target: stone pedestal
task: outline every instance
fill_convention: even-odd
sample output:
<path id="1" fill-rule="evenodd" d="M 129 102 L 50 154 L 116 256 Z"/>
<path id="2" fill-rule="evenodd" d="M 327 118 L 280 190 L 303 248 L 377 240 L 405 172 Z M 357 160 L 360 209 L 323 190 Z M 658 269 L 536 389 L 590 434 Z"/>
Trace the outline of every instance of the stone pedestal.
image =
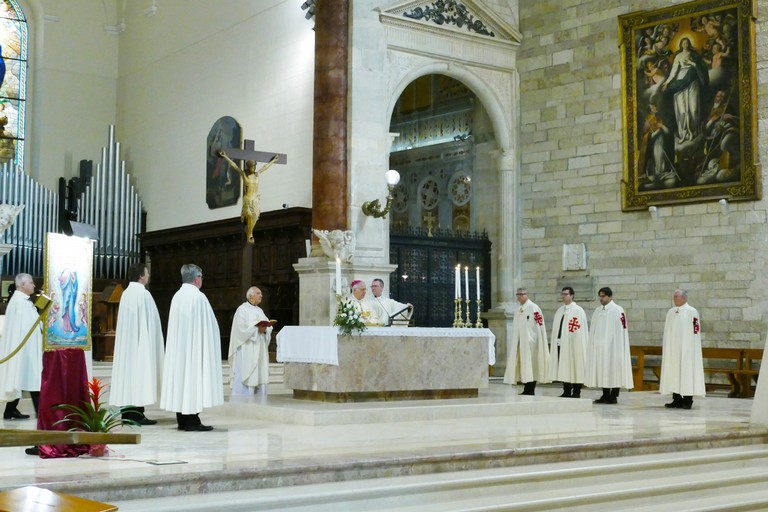
<path id="1" fill-rule="evenodd" d="M 12 250 L 15 246 L 11 244 L 0 244 L 0 260 Z"/>
<path id="2" fill-rule="evenodd" d="M 506 370 L 506 362 L 507 356 L 506 352 L 507 346 L 507 333 L 511 333 L 512 325 L 514 314 L 503 309 L 492 309 L 481 314 L 481 318 L 487 320 L 489 329 L 494 333 L 495 337 L 496 363 L 492 368 L 491 375 L 495 377 L 503 377 Z"/>
<path id="3" fill-rule="evenodd" d="M 316 257 L 300 258 L 297 263 L 293 265 L 299 276 L 299 313 L 300 325 L 314 325 L 331 326 L 336 313 L 336 297 L 335 260 L 330 260 L 324 256 Z M 365 282 L 368 287 L 374 278 L 381 278 L 388 282 L 388 275 L 398 267 L 391 264 L 370 265 L 370 264 L 341 263 L 341 295 L 347 295 L 352 281 L 359 279 Z"/>

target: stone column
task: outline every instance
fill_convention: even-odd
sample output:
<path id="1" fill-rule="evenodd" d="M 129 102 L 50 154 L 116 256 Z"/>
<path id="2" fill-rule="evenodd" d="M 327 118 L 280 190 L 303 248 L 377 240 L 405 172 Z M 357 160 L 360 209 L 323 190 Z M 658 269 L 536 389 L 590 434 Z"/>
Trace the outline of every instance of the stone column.
<path id="1" fill-rule="evenodd" d="M 522 283 L 522 224 L 522 201 L 520 191 L 518 158 L 515 150 L 497 151 L 496 159 L 499 172 L 498 223 L 499 229 L 498 252 L 498 263 L 496 288 L 497 292 L 497 308 L 504 310 L 514 311 L 516 303 L 515 291 Z"/>
<path id="2" fill-rule="evenodd" d="M 315 15 L 315 64 L 312 211 L 313 229 L 348 229 L 347 206 L 348 199 L 347 176 L 347 119 L 349 0 L 317 0 Z"/>

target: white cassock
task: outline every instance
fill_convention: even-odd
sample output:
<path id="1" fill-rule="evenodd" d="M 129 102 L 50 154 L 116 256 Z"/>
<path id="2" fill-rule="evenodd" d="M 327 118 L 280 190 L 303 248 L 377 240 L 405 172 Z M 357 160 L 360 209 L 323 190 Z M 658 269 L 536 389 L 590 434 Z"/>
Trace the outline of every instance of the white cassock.
<path id="1" fill-rule="evenodd" d="M 705 396 L 705 388 L 700 326 L 700 318 L 697 310 L 688 304 L 671 308 L 667 313 L 663 337 L 662 362 L 659 393 L 663 395 L 675 393 L 685 396 Z"/>
<path id="2" fill-rule="evenodd" d="M 548 383 L 548 369 L 550 357 L 546 332 L 542 312 L 536 304 L 529 300 L 516 309 L 513 320 L 511 336 L 507 343 L 507 365 L 503 383 L 512 384 L 532 382 Z"/>
<path id="3" fill-rule="evenodd" d="M 575 303 L 559 307 L 554 318 L 551 338 L 549 376 L 549 380 L 570 383 L 584 383 L 586 371 L 587 349 L 589 334 L 587 317 L 585 311 Z M 558 345 L 560 349 L 558 355 Z"/>
<path id="4" fill-rule="evenodd" d="M 633 389 L 633 378 L 626 316 L 622 307 L 612 301 L 605 306 L 599 306 L 593 314 L 590 325 L 590 332 L 587 353 L 587 370 L 585 380 L 585 384 L 590 387 L 603 388 L 618 388 Z"/>
<path id="5" fill-rule="evenodd" d="M 389 324 L 389 320 L 394 314 L 394 320 L 410 320 L 413 310 L 407 309 L 407 305 L 386 297 L 375 297 L 371 301 L 375 307 L 379 307 L 379 316 L 382 323 L 386 325 Z"/>
<path id="6" fill-rule="evenodd" d="M 380 312 L 379 308 L 374 306 L 372 302 L 366 297 L 361 300 L 359 300 L 352 295 L 350 295 L 348 301 L 352 304 L 356 311 L 360 313 L 364 323 L 367 326 L 377 326 L 384 325 L 380 317 Z"/>
<path id="7" fill-rule="evenodd" d="M 215 316 L 206 296 L 194 284 L 184 283 L 172 299 L 169 315 L 164 372 L 160 404 L 162 409 L 187 415 L 200 413 L 204 408 L 216 406 L 223 403 L 223 388 L 220 332 Z"/>
<path id="8" fill-rule="evenodd" d="M 162 330 L 159 313 L 150 292 L 140 282 L 130 282 L 120 299 L 116 330 L 113 367 L 109 398 L 109 404 L 117 406 L 133 406 L 140 407 L 156 403 L 159 397 L 162 379 L 164 356 L 164 347 Z"/>
<path id="9" fill-rule="evenodd" d="M 228 359 L 232 370 L 232 378 L 231 385 L 233 394 L 241 394 L 253 391 L 242 388 L 253 388 L 269 382 L 269 365 L 268 346 L 271 338 L 272 326 L 266 328 L 266 333 L 259 333 L 256 323 L 269 320 L 260 307 L 253 305 L 246 301 L 235 312 L 231 329 Z"/>
<path id="10" fill-rule="evenodd" d="M 753 425 L 768 426 L 768 378 L 761 379 L 763 380 L 758 379 L 752 407 L 750 423 Z M 768 342 L 768 338 L 764 347 L 763 357 L 759 368 L 768 368 Z"/>
<path id="11" fill-rule="evenodd" d="M 21 397 L 21 391 L 39 391 L 41 386 L 42 364 L 42 331 L 39 325 L 19 352 L 8 361 L 0 365 L 0 400 L 11 401 Z M 19 345 L 38 318 L 38 312 L 29 296 L 20 291 L 15 291 L 10 299 L 6 311 L 3 335 L 0 339 L 0 359 L 5 358 Z"/>

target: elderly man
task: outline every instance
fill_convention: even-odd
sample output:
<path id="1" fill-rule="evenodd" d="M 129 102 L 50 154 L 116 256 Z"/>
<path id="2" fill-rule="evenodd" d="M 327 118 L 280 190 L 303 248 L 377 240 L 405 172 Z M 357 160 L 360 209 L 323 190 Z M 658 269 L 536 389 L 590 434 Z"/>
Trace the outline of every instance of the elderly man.
<path id="1" fill-rule="evenodd" d="M 18 353 L 5 363 L 0 365 L 0 397 L 7 402 L 3 416 L 4 420 L 18 420 L 29 419 L 29 415 L 22 413 L 17 409 L 22 390 L 30 392 L 34 409 L 37 414 L 41 386 L 42 364 L 42 332 L 39 325 Z M 32 277 L 24 272 L 15 277 L 15 290 L 8 303 L 3 335 L 0 339 L 0 359 L 5 358 L 18 347 L 30 329 L 38 319 L 38 313 L 30 298 L 35 292 L 35 285 Z"/>
<path id="2" fill-rule="evenodd" d="M 362 280 L 354 280 L 351 284 L 351 296 L 349 299 L 352 304 L 361 315 L 363 322 L 366 326 L 378 326 L 382 325 L 379 309 L 366 297 L 367 288 L 365 284 Z"/>
<path id="3" fill-rule="evenodd" d="M 125 407 L 122 418 L 134 420 L 141 425 L 154 425 L 158 421 L 147 419 L 144 406 L 156 403 L 158 399 L 162 380 L 164 353 L 164 343 L 159 313 L 151 295 L 145 287 L 149 282 L 150 274 L 143 262 L 131 266 L 128 270 L 129 284 L 120 299 L 116 330 L 113 369 L 109 399 L 111 405 Z"/>
<path id="4" fill-rule="evenodd" d="M 195 264 L 186 264 L 181 267 L 182 286 L 173 297 L 169 313 L 165 364 L 160 405 L 162 409 L 176 412 L 178 430 L 193 431 L 210 431 L 214 427 L 201 424 L 199 413 L 205 408 L 223 404 L 223 387 L 222 383 L 220 333 L 216 318 L 207 298 L 200 290 L 203 279 L 202 269 Z"/>
<path id="5" fill-rule="evenodd" d="M 409 320 L 413 312 L 413 307 L 411 303 L 404 304 L 387 297 L 383 296 L 384 284 L 383 280 L 376 278 L 372 282 L 370 287 L 373 295 L 371 302 L 380 309 L 380 318 L 382 322 L 388 325 L 392 323 L 392 320 Z"/>
<path id="6" fill-rule="evenodd" d="M 705 387 L 700 328 L 700 318 L 697 310 L 687 303 L 687 290 L 678 289 L 674 291 L 673 300 L 674 306 L 667 313 L 663 337 L 662 362 L 660 381 L 660 395 L 673 394 L 673 402 L 664 405 L 668 408 L 676 408 L 691 409 L 693 402 L 693 395 L 705 397 Z"/>
<path id="7" fill-rule="evenodd" d="M 524 389 L 521 395 L 534 395 L 537 382 L 548 382 L 548 368 L 550 356 L 542 312 L 538 306 L 528 299 L 527 289 L 520 287 L 517 291 L 517 297 L 519 304 L 514 316 L 511 336 L 508 341 L 507 352 L 507 364 L 504 379 L 505 383 L 514 385 L 518 382 L 524 382 Z"/>
<path id="8" fill-rule="evenodd" d="M 563 382 L 563 393 L 560 397 L 568 397 L 579 398 L 585 375 L 587 345 L 588 341 L 588 325 L 586 313 L 580 306 L 573 301 L 575 293 L 571 286 L 562 287 L 561 296 L 563 304 L 557 311 L 553 322 L 551 340 L 550 380 Z"/>
<path id="9" fill-rule="evenodd" d="M 617 404 L 620 388 L 633 389 L 633 378 L 626 316 L 623 308 L 612 301 L 612 290 L 608 287 L 603 287 L 598 292 L 598 297 L 601 304 L 594 312 L 591 320 L 589 344 L 587 351 L 587 370 L 585 382 L 588 386 L 602 388 L 602 396 L 594 403 L 607 404 Z"/>
<path id="10" fill-rule="evenodd" d="M 231 383 L 232 395 L 252 395 L 258 386 L 259 395 L 266 396 L 269 379 L 269 364 L 268 347 L 273 329 L 268 318 L 260 307 L 262 300 L 262 292 L 258 287 L 252 286 L 247 290 L 245 302 L 239 306 L 234 315 L 231 330 L 228 360 L 232 369 L 232 378 Z"/>

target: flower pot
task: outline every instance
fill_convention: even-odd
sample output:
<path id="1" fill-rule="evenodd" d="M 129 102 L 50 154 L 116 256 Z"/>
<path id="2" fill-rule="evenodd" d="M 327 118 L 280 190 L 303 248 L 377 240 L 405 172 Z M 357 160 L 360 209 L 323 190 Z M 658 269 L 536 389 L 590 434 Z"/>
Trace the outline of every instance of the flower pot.
<path id="1" fill-rule="evenodd" d="M 89 455 L 93 457 L 103 457 L 107 455 L 109 450 L 108 451 L 107 445 L 103 444 L 90 444 L 89 447 Z"/>

